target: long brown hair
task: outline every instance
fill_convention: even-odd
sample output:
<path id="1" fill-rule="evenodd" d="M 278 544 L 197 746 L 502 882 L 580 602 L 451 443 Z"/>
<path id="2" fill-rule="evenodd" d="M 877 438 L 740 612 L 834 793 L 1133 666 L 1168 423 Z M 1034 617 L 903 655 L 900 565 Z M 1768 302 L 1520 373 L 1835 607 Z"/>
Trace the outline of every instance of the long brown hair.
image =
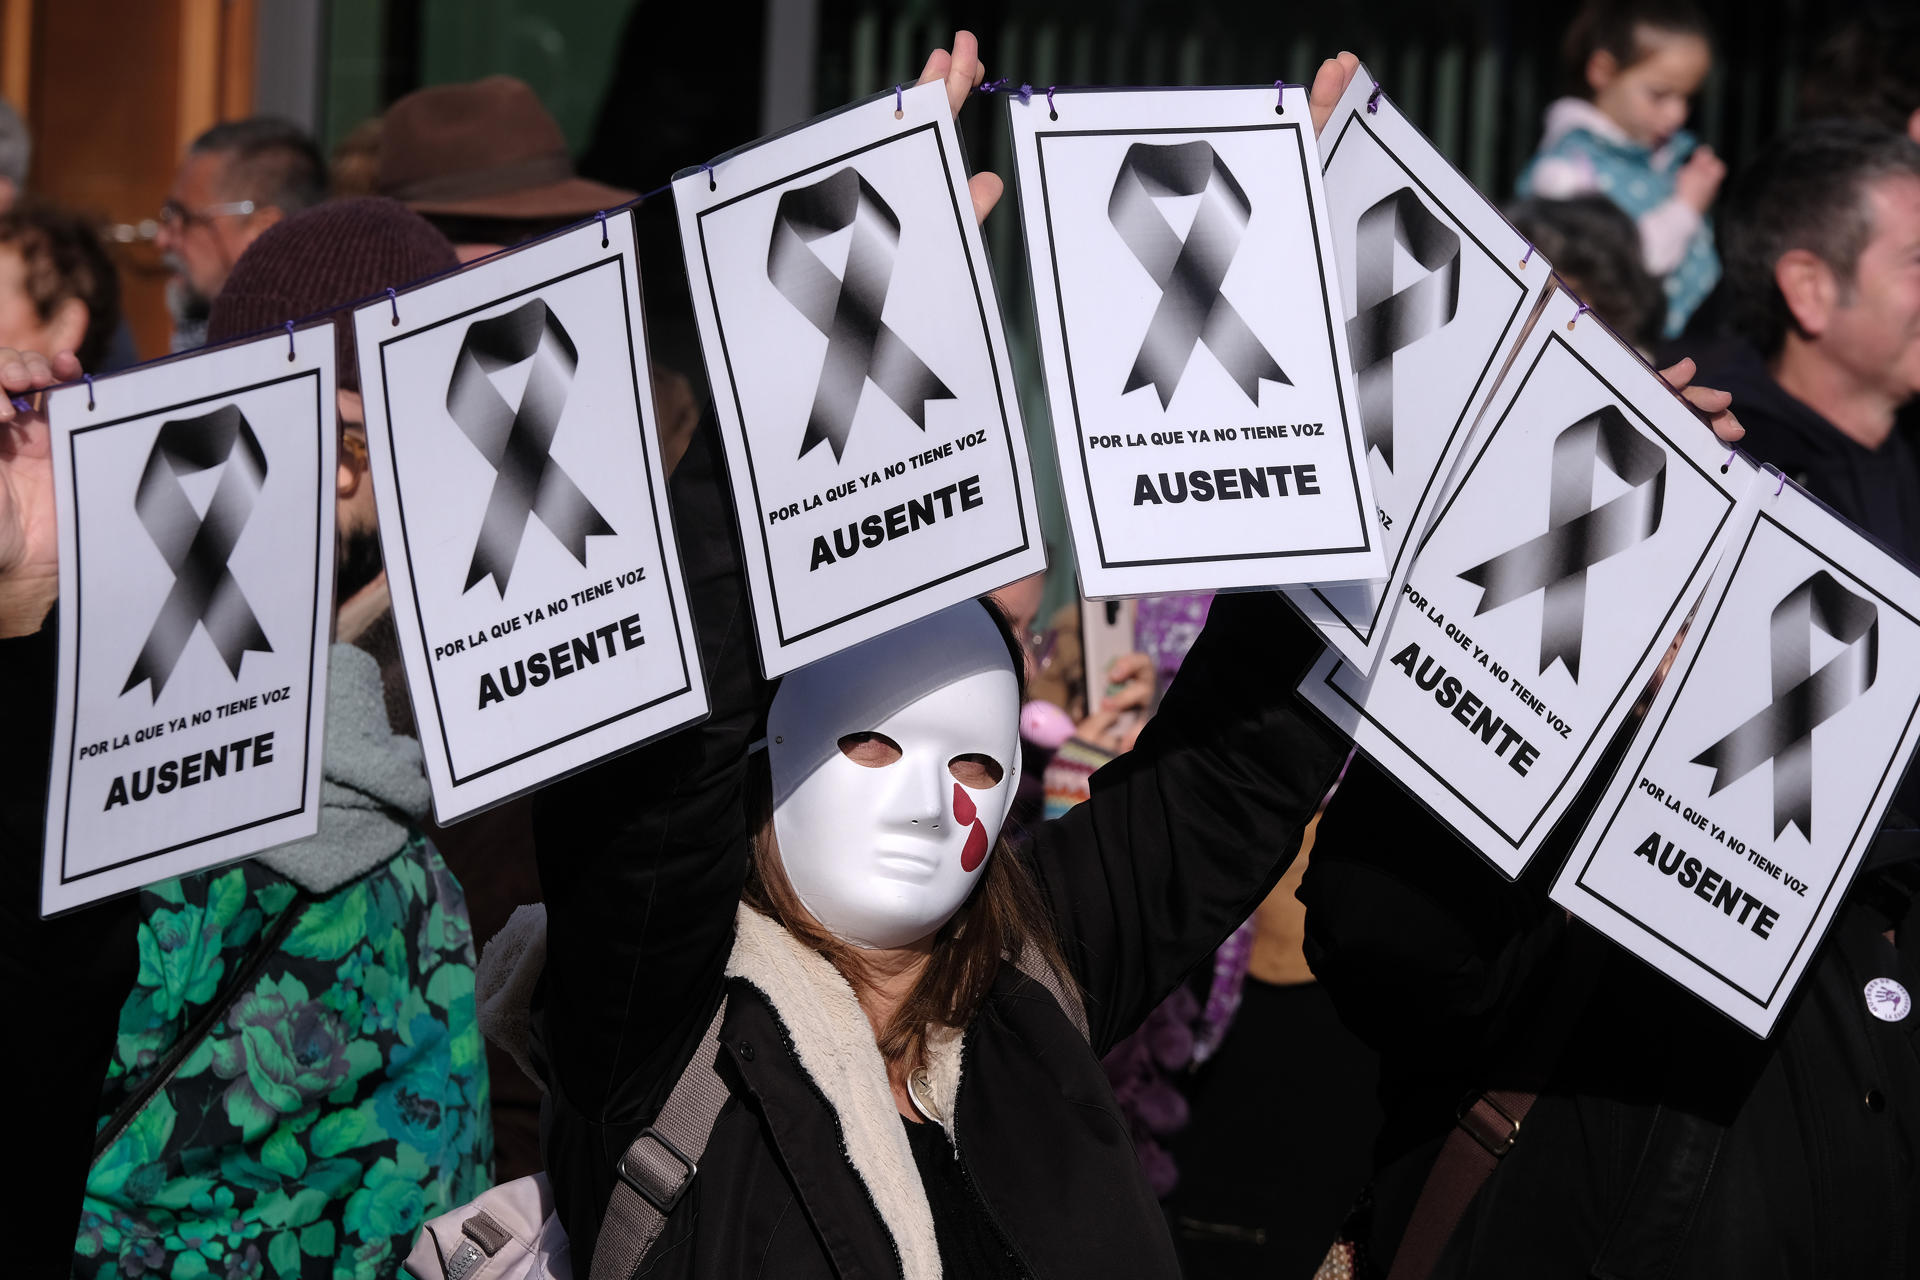
<path id="1" fill-rule="evenodd" d="M 965 904 L 935 935 L 927 965 L 877 1042 L 888 1065 L 920 1066 L 931 1027 L 965 1028 L 984 1004 L 1001 966 L 1030 951 L 1051 966 L 1071 991 L 1072 978 L 1061 953 L 1053 921 L 1025 855 L 1003 832 Z M 749 828 L 754 832 L 751 868 L 742 894 L 743 902 L 773 919 L 800 942 L 827 958 L 858 992 L 873 982 L 862 950 L 835 937 L 808 912 L 785 874 L 774 829 L 771 775 L 767 755 L 761 751 L 750 758 L 745 787 Z M 982 600 L 1007 642 L 1023 702 L 1025 693 L 1024 651 L 995 603 Z"/>

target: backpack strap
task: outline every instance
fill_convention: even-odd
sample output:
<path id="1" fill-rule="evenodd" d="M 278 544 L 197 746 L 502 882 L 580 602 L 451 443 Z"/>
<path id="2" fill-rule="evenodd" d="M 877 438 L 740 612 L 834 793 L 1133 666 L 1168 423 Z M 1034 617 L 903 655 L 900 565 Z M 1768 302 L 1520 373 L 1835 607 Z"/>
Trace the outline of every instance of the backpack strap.
<path id="1" fill-rule="evenodd" d="M 590 1280 L 630 1280 L 665 1225 L 668 1217 L 694 1179 L 714 1125 L 731 1092 L 717 1069 L 721 1029 L 728 1002 L 723 997 L 700 1044 L 652 1123 L 640 1132 L 615 1166 L 618 1176 L 601 1226 L 590 1268 Z"/>
<path id="2" fill-rule="evenodd" d="M 1388 1280 L 1426 1280 L 1468 1207 L 1517 1140 L 1522 1123 L 1539 1095 L 1519 1090 L 1491 1090 L 1467 1096 L 1457 1113 L 1455 1126 L 1448 1134 L 1424 1184 L 1389 1270 Z"/>

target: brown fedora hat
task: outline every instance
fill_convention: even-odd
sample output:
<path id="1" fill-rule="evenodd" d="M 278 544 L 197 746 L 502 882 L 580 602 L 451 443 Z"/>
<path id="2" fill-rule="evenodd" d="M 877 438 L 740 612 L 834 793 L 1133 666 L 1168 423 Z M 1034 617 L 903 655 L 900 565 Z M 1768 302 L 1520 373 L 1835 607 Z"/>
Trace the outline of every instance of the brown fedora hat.
<path id="1" fill-rule="evenodd" d="M 528 84 L 512 76 L 495 75 L 474 82 L 424 88 L 400 98 L 384 112 L 377 181 L 377 193 L 400 201 L 420 213 L 508 219 L 540 219 L 588 215 L 635 199 L 634 193 L 577 177 L 561 129 Z"/>

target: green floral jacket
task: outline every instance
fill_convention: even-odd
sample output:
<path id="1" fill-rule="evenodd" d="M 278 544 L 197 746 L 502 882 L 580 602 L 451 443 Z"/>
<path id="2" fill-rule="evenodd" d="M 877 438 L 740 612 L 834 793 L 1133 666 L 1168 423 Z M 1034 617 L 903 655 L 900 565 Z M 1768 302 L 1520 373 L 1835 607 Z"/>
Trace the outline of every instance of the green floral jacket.
<path id="1" fill-rule="evenodd" d="M 423 1220 L 475 1197 L 489 1182 L 491 1154 L 487 1075 L 474 1004 L 474 951 L 461 889 L 435 850 L 417 832 L 393 859 L 322 898 L 307 894 L 258 861 L 166 882 L 145 890 L 137 985 L 121 1012 L 116 1052 L 105 1083 L 101 1131 L 118 1133 L 92 1165 L 76 1247 L 74 1274 L 87 1277 L 383 1277 L 395 1275 Z M 178 1064 L 131 1118 L 125 1115 L 154 1076 Z"/>

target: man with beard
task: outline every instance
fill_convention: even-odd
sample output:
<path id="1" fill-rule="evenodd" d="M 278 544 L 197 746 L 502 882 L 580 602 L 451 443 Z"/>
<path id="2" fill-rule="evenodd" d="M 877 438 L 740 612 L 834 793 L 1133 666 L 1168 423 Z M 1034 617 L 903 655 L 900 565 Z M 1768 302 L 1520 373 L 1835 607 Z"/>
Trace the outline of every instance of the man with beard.
<path id="1" fill-rule="evenodd" d="M 340 536 L 337 637 L 331 649 L 319 834 L 239 863 L 165 881 L 52 922 L 38 919 L 33 856 L 0 859 L 0 981 L 21 1006 L 6 1094 L 31 1101 L 41 1138 L 29 1187 L 26 1273 L 116 1277 L 166 1269 L 178 1275 L 332 1272 L 337 1262 L 361 1276 L 393 1277 L 422 1219 L 473 1197 L 488 1180 L 491 1150 L 487 1076 L 474 1011 L 472 938 L 462 889 L 423 830 L 429 797 L 417 741 L 392 729 L 377 659 L 363 645 L 386 614 L 351 325 L 335 322 L 340 458 L 335 482 Z M 51 619 L 58 583 L 47 421 L 0 408 L 0 702 L 11 718 L 0 743 L 0 848 L 27 856 L 41 845 L 57 630 Z M 224 342 L 365 296 L 387 280 L 415 278 L 454 268 L 453 248 L 425 222 L 389 200 L 338 200 L 269 228 L 237 263 L 209 316 L 210 339 Z M 0 350 L 0 383 L 14 392 L 79 372 L 70 353 L 53 363 Z"/>
<path id="2" fill-rule="evenodd" d="M 313 139 L 293 123 L 269 116 L 219 123 L 201 134 L 189 147 L 159 217 L 155 241 L 173 274 L 168 286 L 168 303 L 175 325 L 171 350 L 189 350 L 205 342 L 208 312 L 241 255 L 268 228 L 326 198 L 326 165 Z"/>

